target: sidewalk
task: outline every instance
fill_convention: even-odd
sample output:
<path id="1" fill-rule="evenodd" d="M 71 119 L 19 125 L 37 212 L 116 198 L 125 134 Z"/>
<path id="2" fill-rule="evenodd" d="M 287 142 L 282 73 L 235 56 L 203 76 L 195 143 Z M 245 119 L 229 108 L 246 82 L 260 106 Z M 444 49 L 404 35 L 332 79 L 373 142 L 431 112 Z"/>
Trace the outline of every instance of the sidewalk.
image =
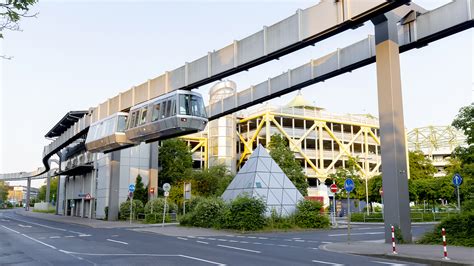
<path id="1" fill-rule="evenodd" d="M 447 249 L 450 260 L 443 260 L 443 247 L 440 245 L 432 245 L 400 244 L 396 246 L 398 254 L 392 254 L 392 248 L 391 244 L 373 242 L 369 242 L 359 241 L 361 242 L 341 243 L 332 243 L 321 246 L 322 249 L 329 251 L 343 253 L 348 253 L 362 255 L 385 258 L 389 259 L 407 261 L 432 265 L 474 265 L 474 248 L 450 246 L 448 245 Z"/>
<path id="2" fill-rule="evenodd" d="M 161 224 L 145 224 L 133 222 L 131 225 L 129 221 L 107 221 L 94 219 L 66 216 L 52 214 L 32 212 L 33 211 L 27 211 L 23 210 L 17 210 L 14 212 L 20 215 L 52 221 L 87 226 L 94 228 L 138 228 L 161 227 Z M 177 225 L 179 223 L 165 223 L 165 226 Z"/>

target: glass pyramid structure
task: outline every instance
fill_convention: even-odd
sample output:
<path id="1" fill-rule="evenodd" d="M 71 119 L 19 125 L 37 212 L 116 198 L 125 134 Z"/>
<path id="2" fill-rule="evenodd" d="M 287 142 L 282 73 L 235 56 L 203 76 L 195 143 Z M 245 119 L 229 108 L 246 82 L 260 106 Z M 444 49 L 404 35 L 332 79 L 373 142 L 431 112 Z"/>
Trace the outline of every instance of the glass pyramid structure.
<path id="1" fill-rule="evenodd" d="M 296 210 L 296 204 L 304 198 L 294 185 L 268 153 L 264 147 L 260 144 L 257 148 L 251 155 L 246 163 L 240 170 L 226 189 L 222 196 L 223 200 L 230 201 L 241 195 L 245 195 L 256 198 L 260 198 L 267 204 L 267 211 L 266 215 L 269 216 L 274 208 L 278 215 L 287 216 L 291 214 Z"/>

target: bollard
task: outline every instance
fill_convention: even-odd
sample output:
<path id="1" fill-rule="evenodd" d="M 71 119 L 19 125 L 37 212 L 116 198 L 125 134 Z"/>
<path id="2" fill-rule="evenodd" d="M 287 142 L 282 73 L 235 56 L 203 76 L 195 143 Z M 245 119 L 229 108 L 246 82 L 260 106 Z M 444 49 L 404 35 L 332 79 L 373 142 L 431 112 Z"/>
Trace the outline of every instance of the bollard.
<path id="1" fill-rule="evenodd" d="M 444 255 L 443 259 L 448 260 L 449 260 L 447 253 L 447 249 L 446 236 L 445 228 L 442 228 L 442 233 L 443 247 L 443 251 Z"/>
<path id="2" fill-rule="evenodd" d="M 395 237 L 395 231 L 394 226 L 391 226 L 391 230 L 392 244 L 392 254 L 399 254 L 396 252 Z"/>

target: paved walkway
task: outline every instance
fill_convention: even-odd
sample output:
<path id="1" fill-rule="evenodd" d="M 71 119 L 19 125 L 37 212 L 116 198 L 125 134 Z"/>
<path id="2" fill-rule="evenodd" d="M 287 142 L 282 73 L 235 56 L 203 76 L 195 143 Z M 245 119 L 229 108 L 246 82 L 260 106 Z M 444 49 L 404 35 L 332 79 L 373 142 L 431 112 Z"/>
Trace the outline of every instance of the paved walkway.
<path id="1" fill-rule="evenodd" d="M 95 228 L 134 228 L 157 227 L 162 225 L 160 224 L 145 224 L 133 222 L 131 225 L 129 221 L 108 221 L 93 219 L 84 218 L 67 216 L 58 215 L 28 211 L 22 209 L 15 211 L 17 214 L 35 218 L 65 223 L 69 223 L 87 226 Z M 178 223 L 166 223 L 165 226 L 176 225 Z"/>
<path id="2" fill-rule="evenodd" d="M 371 242 L 367 241 L 367 242 L 335 243 L 328 244 L 321 246 L 321 248 L 330 251 L 343 253 L 347 253 L 379 257 L 383 257 L 389 259 L 396 259 L 432 265 L 474 265 L 474 248 L 447 246 L 449 260 L 443 260 L 443 247 L 440 245 L 431 245 L 405 244 L 396 246 L 398 254 L 392 254 L 392 245 L 378 242 Z"/>

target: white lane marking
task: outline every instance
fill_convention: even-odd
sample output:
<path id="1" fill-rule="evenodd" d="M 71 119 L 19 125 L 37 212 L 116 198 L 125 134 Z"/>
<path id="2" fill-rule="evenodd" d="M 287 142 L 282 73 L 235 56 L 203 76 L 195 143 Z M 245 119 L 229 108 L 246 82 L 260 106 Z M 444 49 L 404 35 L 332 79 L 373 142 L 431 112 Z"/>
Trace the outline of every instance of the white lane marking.
<path id="1" fill-rule="evenodd" d="M 308 240 L 307 241 L 308 242 L 313 243 L 317 243 L 320 241 Z"/>
<path id="2" fill-rule="evenodd" d="M 76 236 L 67 235 L 69 236 L 65 236 L 65 238 L 74 238 Z"/>
<path id="3" fill-rule="evenodd" d="M 313 248 L 310 249 L 316 250 L 320 249 L 318 248 L 313 247 Z"/>
<path id="4" fill-rule="evenodd" d="M 258 239 L 260 239 L 265 240 L 269 238 L 264 237 L 258 237 Z"/>
<path id="5" fill-rule="evenodd" d="M 288 247 L 288 245 L 280 244 L 277 246 L 284 247 Z"/>
<path id="6" fill-rule="evenodd" d="M 228 237 L 236 237 L 233 235 L 225 235 Z"/>
<path id="7" fill-rule="evenodd" d="M 30 228 L 33 226 L 27 225 L 18 224 L 18 226 L 25 228 Z"/>
<path id="8" fill-rule="evenodd" d="M 209 240 L 216 240 L 216 238 L 206 238 Z"/>
<path id="9" fill-rule="evenodd" d="M 227 264 L 224 264 L 216 262 L 203 259 L 195 257 L 193 257 L 185 255 L 180 255 L 178 256 L 194 260 L 205 262 L 216 265 L 224 266 Z"/>
<path id="10" fill-rule="evenodd" d="M 292 238 L 296 240 L 297 239 L 302 239 L 300 238 Z"/>
<path id="11" fill-rule="evenodd" d="M 328 262 L 316 260 L 312 260 L 312 262 L 318 263 L 331 265 L 338 266 L 342 266 L 345 264 L 341 264 Z"/>
<path id="12" fill-rule="evenodd" d="M 61 231 L 67 231 L 66 229 L 58 228 L 45 225 L 37 223 L 27 221 L 15 218 L 9 217 L 10 219 L 25 223 L 36 225 L 47 228 Z"/>
<path id="13" fill-rule="evenodd" d="M 57 239 L 61 237 L 59 236 L 52 236 L 48 238 L 52 239 Z"/>
<path id="14" fill-rule="evenodd" d="M 320 243 L 329 244 L 330 244 L 334 242 L 323 241 Z"/>
<path id="15" fill-rule="evenodd" d="M 244 236 L 239 235 L 239 236 L 236 237 L 240 238 L 244 238 L 246 236 Z"/>
<path id="16" fill-rule="evenodd" d="M 187 236 L 187 238 L 196 238 L 193 236 Z"/>
<path id="17" fill-rule="evenodd" d="M 245 241 L 241 241 L 238 243 L 242 243 L 247 244 L 250 242 Z"/>
<path id="18" fill-rule="evenodd" d="M 283 241 L 287 241 L 292 242 L 294 240 L 290 239 L 286 239 Z"/>
<path id="19" fill-rule="evenodd" d="M 2 225 L 3 228 L 4 226 L 4 228 L 9 230 L 15 233 L 19 234 L 21 233 L 17 231 Z"/>
<path id="20" fill-rule="evenodd" d="M 92 235 L 86 234 L 80 234 L 79 237 L 88 237 Z"/>
<path id="21" fill-rule="evenodd" d="M 179 254 L 118 254 L 112 253 L 108 254 L 106 253 L 100 254 L 88 253 L 70 252 L 72 251 L 58 250 L 61 252 L 68 254 L 88 256 L 137 256 L 144 257 L 142 256 L 155 257 L 181 257 L 189 259 L 194 260 L 205 262 L 212 264 L 221 266 L 225 266 L 226 264 L 216 262 L 203 259 L 195 257 Z"/>
<path id="22" fill-rule="evenodd" d="M 239 241 L 233 240 L 229 240 L 229 242 L 236 243 L 240 242 Z"/>
<path id="23" fill-rule="evenodd" d="M 404 266 L 407 264 L 402 264 L 394 263 L 379 261 L 370 261 L 372 262 L 382 264 L 384 264 L 396 266 Z"/>
<path id="24" fill-rule="evenodd" d="M 248 238 L 255 239 L 257 237 L 253 236 L 248 236 Z"/>
<path id="25" fill-rule="evenodd" d="M 51 248 L 56 250 L 56 247 L 53 246 L 48 244 L 36 239 L 31 237 L 24 234 L 21 235 L 26 236 L 24 237 L 28 238 L 36 242 Z"/>
<path id="26" fill-rule="evenodd" d="M 120 235 L 111 235 L 111 237 L 118 237 Z"/>
<path id="27" fill-rule="evenodd" d="M 85 235 L 85 233 L 78 232 L 70 230 L 69 231 L 69 232 L 81 235 Z"/>
<path id="28" fill-rule="evenodd" d="M 196 242 L 204 244 L 210 244 L 208 242 L 202 241 L 197 240 Z"/>
<path id="29" fill-rule="evenodd" d="M 239 250 L 255 253 L 261 253 L 261 251 L 247 249 L 235 247 L 234 246 L 218 245 L 216 246 L 218 246 L 226 248 Z"/>
<path id="30" fill-rule="evenodd" d="M 294 241 L 298 242 L 305 242 L 305 240 L 297 239 L 297 240 Z"/>
<path id="31" fill-rule="evenodd" d="M 227 242 L 229 240 L 223 239 L 216 239 L 219 241 L 223 242 Z"/>
<path id="32" fill-rule="evenodd" d="M 384 232 L 367 232 L 365 233 L 351 233 L 351 235 L 371 235 L 380 234 L 384 234 Z M 338 236 L 347 236 L 347 233 L 344 233 L 340 234 L 333 234 L 327 235 L 331 237 Z"/>
<path id="33" fill-rule="evenodd" d="M 177 237 L 177 239 L 185 240 L 189 240 L 187 238 L 179 237 Z"/>
<path id="34" fill-rule="evenodd" d="M 260 245 L 263 243 L 257 242 L 253 242 L 253 244 Z"/>
<path id="35" fill-rule="evenodd" d="M 9 220 L 4 219 L 0 219 L 5 222 L 9 222 Z"/>
<path id="36" fill-rule="evenodd" d="M 109 239 L 105 239 L 108 241 L 122 244 L 127 245 L 129 244 L 126 242 Z"/>
<path id="37" fill-rule="evenodd" d="M 196 237 L 199 239 L 207 239 L 204 237 Z"/>

